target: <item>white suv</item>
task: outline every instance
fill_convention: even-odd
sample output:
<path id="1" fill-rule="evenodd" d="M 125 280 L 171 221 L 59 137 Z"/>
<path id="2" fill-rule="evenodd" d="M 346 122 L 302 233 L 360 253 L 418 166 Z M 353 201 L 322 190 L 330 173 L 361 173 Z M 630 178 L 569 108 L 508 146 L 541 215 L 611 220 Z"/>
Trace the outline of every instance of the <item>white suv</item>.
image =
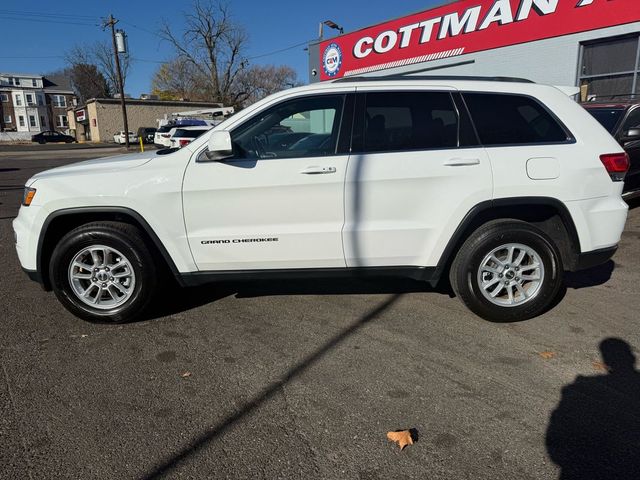
<path id="1" fill-rule="evenodd" d="M 537 316 L 551 306 L 561 286 L 564 271 L 585 268 L 605 262 L 614 254 L 625 224 L 628 207 L 620 197 L 629 160 L 619 145 L 596 120 L 561 90 L 516 79 L 438 78 L 351 78 L 293 89 L 273 95 L 235 115 L 182 149 L 169 154 L 144 153 L 78 163 L 37 174 L 26 185 L 24 203 L 14 223 L 19 260 L 27 273 L 56 295 L 69 311 L 88 320 L 117 322 L 136 318 L 149 304 L 164 265 L 184 287 L 223 280 L 353 275 L 405 276 L 434 284 L 448 277 L 455 292 L 475 314 L 494 321 L 513 321 Z"/>

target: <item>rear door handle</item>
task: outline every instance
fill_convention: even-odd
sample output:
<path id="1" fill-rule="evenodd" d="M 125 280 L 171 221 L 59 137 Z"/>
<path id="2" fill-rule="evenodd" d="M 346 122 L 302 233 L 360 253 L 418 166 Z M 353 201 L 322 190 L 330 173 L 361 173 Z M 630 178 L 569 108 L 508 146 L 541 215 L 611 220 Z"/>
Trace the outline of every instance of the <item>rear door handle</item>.
<path id="1" fill-rule="evenodd" d="M 336 173 L 336 169 L 337 168 L 333 167 L 308 166 L 307 168 L 300 172 L 301 174 L 312 175 L 329 174 Z"/>
<path id="2" fill-rule="evenodd" d="M 476 165 L 480 164 L 480 158 L 453 158 L 444 162 L 444 166 L 469 166 Z"/>

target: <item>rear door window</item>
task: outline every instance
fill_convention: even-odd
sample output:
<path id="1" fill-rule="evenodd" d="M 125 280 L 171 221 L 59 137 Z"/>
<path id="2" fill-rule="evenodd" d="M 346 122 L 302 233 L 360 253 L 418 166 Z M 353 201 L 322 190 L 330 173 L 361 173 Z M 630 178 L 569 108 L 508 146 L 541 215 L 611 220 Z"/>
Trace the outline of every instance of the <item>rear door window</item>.
<path id="1" fill-rule="evenodd" d="M 475 125 L 482 144 L 486 146 L 530 144 L 562 143 L 571 140 L 570 136 L 554 117 L 537 101 L 533 98 L 521 95 L 481 93 L 464 93 L 463 96 Z"/>
<path id="2" fill-rule="evenodd" d="M 368 152 L 419 150 L 454 148 L 458 147 L 458 115 L 450 94 L 446 92 L 383 92 L 366 94 L 363 142 L 363 151 Z"/>

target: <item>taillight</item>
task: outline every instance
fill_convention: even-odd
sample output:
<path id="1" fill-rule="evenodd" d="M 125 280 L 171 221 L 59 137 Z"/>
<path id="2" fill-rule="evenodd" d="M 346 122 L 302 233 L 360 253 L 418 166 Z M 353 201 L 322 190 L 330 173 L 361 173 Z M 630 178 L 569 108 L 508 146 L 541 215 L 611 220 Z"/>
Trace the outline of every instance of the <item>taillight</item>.
<path id="1" fill-rule="evenodd" d="M 623 152 L 624 153 L 608 154 L 604 154 L 599 157 L 613 181 L 623 181 L 628 170 L 629 170 L 630 164 L 629 156 Z"/>
<path id="2" fill-rule="evenodd" d="M 179 142 L 180 147 L 183 147 L 190 143 L 191 140 L 185 139 L 180 139 Z"/>

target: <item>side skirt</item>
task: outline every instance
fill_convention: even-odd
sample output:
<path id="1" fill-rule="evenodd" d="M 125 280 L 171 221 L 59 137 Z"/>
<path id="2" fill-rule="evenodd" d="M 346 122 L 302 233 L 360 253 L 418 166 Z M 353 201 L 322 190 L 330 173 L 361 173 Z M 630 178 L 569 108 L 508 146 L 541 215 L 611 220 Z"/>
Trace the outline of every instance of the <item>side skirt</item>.
<path id="1" fill-rule="evenodd" d="M 360 268 L 291 269 L 263 270 L 223 271 L 199 272 L 179 274 L 179 281 L 185 286 L 197 286 L 215 282 L 234 281 L 275 280 L 332 278 L 373 278 L 394 277 L 407 278 L 430 283 L 434 288 L 438 282 L 437 267 L 362 267 Z"/>

